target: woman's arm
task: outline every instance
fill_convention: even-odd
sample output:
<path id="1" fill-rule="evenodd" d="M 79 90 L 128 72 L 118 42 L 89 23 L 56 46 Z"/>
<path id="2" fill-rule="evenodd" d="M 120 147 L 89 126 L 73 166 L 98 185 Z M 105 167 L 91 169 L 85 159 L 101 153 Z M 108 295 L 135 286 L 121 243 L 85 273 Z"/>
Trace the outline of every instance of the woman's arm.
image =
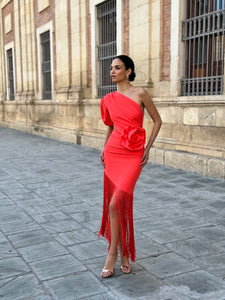
<path id="1" fill-rule="evenodd" d="M 105 148 L 106 145 L 109 138 L 111 134 L 114 129 L 114 126 L 108 126 L 106 133 L 104 145 L 104 148 Z M 103 149 L 100 156 L 100 161 L 103 166 L 105 165 L 104 162 L 104 151 L 105 150 Z"/>
<path id="2" fill-rule="evenodd" d="M 142 159 L 141 167 L 145 167 L 144 166 L 147 162 L 149 158 L 149 152 L 154 141 L 157 136 L 159 131 L 162 124 L 162 121 L 157 109 L 156 108 L 151 99 L 149 95 L 145 90 L 146 89 L 141 89 L 140 97 L 144 106 L 148 112 L 148 113 L 152 119 L 154 124 L 153 127 L 150 137 L 144 151 Z"/>

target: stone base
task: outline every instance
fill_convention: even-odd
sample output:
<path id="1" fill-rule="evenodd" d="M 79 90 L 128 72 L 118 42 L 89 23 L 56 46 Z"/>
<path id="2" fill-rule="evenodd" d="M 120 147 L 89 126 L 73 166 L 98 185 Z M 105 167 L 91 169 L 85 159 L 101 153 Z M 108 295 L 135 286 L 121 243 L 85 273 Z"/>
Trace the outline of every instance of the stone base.
<path id="1" fill-rule="evenodd" d="M 225 179 L 225 160 L 209 156 L 193 154 L 191 153 L 171 150 L 163 149 L 152 147 L 150 154 L 150 162 L 158 164 L 163 165 L 182 170 L 199 174 L 205 176 L 218 178 Z M 29 126 L 23 123 L 15 123 L 0 121 L 0 126 L 11 128 L 16 130 L 20 130 L 32 134 L 34 134 L 49 138 L 77 144 L 101 150 L 104 144 L 104 137 L 99 134 L 97 137 L 83 132 L 75 132 L 75 130 L 64 129 L 60 128 L 49 128 L 41 126 Z"/>
<path id="2" fill-rule="evenodd" d="M 28 125 L 24 123 L 16 123 L 6 122 L 0 121 L 0 126 L 10 128 L 16 130 L 22 131 L 31 134 L 37 135 L 48 138 L 58 140 L 65 142 L 73 143 L 78 144 L 78 134 L 73 130 L 67 130 L 60 128 L 53 128 L 35 125 L 35 126 Z"/>
<path id="3" fill-rule="evenodd" d="M 205 176 L 218 178 L 225 179 L 225 160 L 209 156 L 192 154 L 192 153 L 161 149 L 152 147 L 150 155 L 150 161 L 157 164 L 163 165 L 182 170 L 199 174 Z"/>

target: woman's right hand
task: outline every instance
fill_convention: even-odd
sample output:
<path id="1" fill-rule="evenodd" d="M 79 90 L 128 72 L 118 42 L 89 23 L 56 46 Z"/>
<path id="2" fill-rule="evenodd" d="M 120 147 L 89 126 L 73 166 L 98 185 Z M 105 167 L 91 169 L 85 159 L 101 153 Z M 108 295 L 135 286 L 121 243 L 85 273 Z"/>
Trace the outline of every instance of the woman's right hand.
<path id="1" fill-rule="evenodd" d="M 103 166 L 105 166 L 104 159 L 104 151 L 103 149 L 100 155 L 100 161 Z"/>

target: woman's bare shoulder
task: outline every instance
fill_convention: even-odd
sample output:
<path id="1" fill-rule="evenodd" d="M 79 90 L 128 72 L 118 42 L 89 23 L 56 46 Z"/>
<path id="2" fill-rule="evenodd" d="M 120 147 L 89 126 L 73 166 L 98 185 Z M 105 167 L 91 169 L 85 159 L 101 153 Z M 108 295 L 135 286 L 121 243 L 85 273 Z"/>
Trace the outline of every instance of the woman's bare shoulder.
<path id="1" fill-rule="evenodd" d="M 135 91 L 137 95 L 142 95 L 146 93 L 146 90 L 144 88 L 140 87 L 135 87 Z"/>
<path id="2" fill-rule="evenodd" d="M 148 93 L 144 88 L 140 87 L 135 87 L 135 92 L 137 97 L 143 101 L 147 99 L 150 99 L 150 97 Z"/>
<path id="3" fill-rule="evenodd" d="M 134 91 L 136 96 L 140 96 L 139 97 L 144 95 L 146 92 L 144 88 L 140 87 L 134 87 Z"/>

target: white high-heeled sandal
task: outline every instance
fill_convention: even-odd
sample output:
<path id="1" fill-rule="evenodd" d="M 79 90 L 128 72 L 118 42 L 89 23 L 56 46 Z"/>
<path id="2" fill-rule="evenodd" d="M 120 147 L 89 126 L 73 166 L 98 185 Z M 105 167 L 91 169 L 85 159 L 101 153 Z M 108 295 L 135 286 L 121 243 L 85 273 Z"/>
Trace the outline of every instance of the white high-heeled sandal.
<path id="1" fill-rule="evenodd" d="M 107 278 L 111 277 L 114 273 L 114 269 L 116 268 L 113 268 L 113 271 L 112 271 L 108 269 L 103 269 L 100 275 L 102 278 Z M 108 257 L 109 256 L 113 257 L 112 256 L 116 258 L 117 261 L 117 253 L 113 254 L 108 253 Z M 110 273 L 107 275 L 105 274 Z"/>

